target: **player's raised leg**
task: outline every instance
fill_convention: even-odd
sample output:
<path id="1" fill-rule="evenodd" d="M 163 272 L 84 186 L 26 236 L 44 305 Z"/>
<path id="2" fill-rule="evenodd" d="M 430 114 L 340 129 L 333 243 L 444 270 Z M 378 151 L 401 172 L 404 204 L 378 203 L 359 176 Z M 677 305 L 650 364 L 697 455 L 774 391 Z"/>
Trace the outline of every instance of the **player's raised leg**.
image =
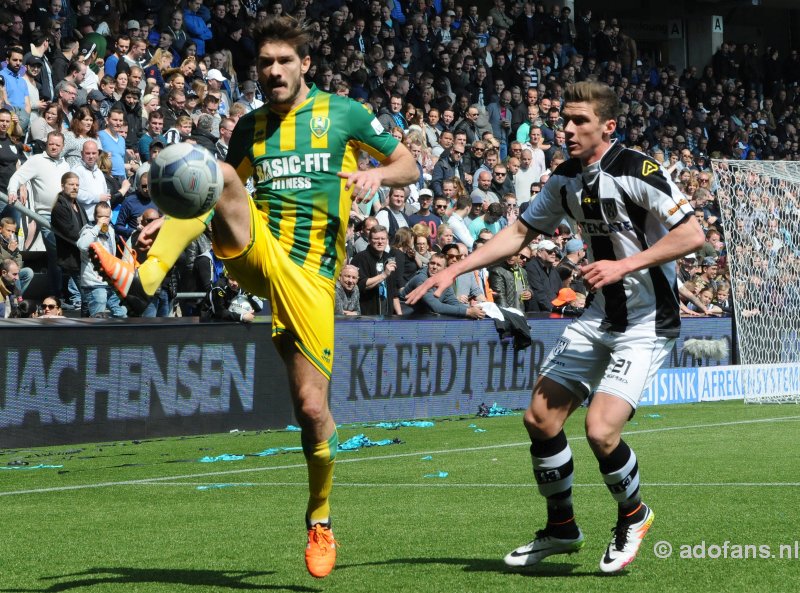
<path id="1" fill-rule="evenodd" d="M 586 432 L 590 447 L 598 460 L 601 473 L 612 496 L 618 503 L 618 516 L 613 536 L 600 563 L 600 570 L 609 573 L 618 572 L 634 560 L 643 539 L 654 519 L 654 513 L 641 500 L 638 462 L 635 453 L 621 438 L 621 433 L 633 410 L 630 404 L 619 396 L 598 392 L 594 396 L 586 417 Z"/>
<path id="2" fill-rule="evenodd" d="M 219 199 L 214 209 L 214 223 L 212 227 L 212 231 L 215 253 L 220 257 L 229 257 L 240 254 L 250 243 L 252 239 L 250 199 L 235 169 L 227 163 L 220 163 L 223 172 L 224 186 Z"/>
<path id="3" fill-rule="evenodd" d="M 507 565 L 517 567 L 532 565 L 551 555 L 575 553 L 584 546 L 583 534 L 576 524 L 572 502 L 573 458 L 563 427 L 566 420 L 579 404 L 578 398 L 564 386 L 547 377 L 541 377 L 534 388 L 531 403 L 524 416 L 524 423 L 532 442 L 530 449 L 534 476 L 540 493 L 547 500 L 547 525 L 536 533 L 534 539 L 509 553 L 504 560 Z"/>
<path id="4" fill-rule="evenodd" d="M 329 497 L 333 484 L 334 461 L 338 446 L 338 435 L 328 404 L 329 380 L 299 351 L 292 335 L 287 333 L 282 335 L 278 345 L 287 368 L 296 419 L 302 429 L 301 440 L 308 467 L 309 496 L 306 517 L 308 532 L 308 542 L 305 554 L 307 569 L 312 576 L 322 578 L 331 572 L 336 562 L 336 544 L 331 528 Z"/>

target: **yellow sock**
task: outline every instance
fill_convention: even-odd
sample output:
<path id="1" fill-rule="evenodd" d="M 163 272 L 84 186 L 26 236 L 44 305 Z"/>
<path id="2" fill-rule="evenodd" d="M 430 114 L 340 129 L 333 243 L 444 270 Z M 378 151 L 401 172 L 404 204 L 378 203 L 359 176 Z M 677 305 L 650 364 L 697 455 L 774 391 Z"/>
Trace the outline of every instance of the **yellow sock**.
<path id="1" fill-rule="evenodd" d="M 332 486 L 334 471 L 334 461 L 338 447 L 338 434 L 335 430 L 330 438 L 326 441 L 317 444 L 303 445 L 308 467 L 309 498 L 306 516 L 309 526 L 318 523 L 328 523 L 330 519 L 330 511 L 329 498 Z"/>
<path id="2" fill-rule="evenodd" d="M 193 219 L 181 219 L 166 217 L 159 233 L 149 251 L 146 261 L 139 266 L 138 271 L 140 281 L 145 292 L 151 295 L 156 292 L 179 257 L 192 241 L 202 234 L 213 215 L 213 210 Z"/>

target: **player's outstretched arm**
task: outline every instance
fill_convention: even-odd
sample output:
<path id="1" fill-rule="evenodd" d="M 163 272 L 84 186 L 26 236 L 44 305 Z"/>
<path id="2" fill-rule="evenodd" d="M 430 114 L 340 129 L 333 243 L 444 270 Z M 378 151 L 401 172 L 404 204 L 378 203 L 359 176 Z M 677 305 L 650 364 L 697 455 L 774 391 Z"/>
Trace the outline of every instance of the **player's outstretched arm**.
<path id="1" fill-rule="evenodd" d="M 407 295 L 406 302 L 411 305 L 419 301 L 428 290 L 435 288 L 435 296 L 439 297 L 448 286 L 452 286 L 455 277 L 480 268 L 486 267 L 517 253 L 534 239 L 536 233 L 518 220 L 503 229 L 482 247 L 471 254 L 465 259 L 445 268 L 427 280 L 413 291 Z"/>
<path id="2" fill-rule="evenodd" d="M 357 202 L 361 202 L 371 197 L 381 186 L 398 187 L 405 186 L 418 181 L 419 173 L 414 158 L 404 145 L 398 144 L 394 151 L 383 161 L 380 167 L 365 171 L 339 172 L 337 176 L 347 179 L 345 189 L 349 191 L 352 187 L 352 198 Z"/>
<path id="3" fill-rule="evenodd" d="M 683 221 L 677 224 L 663 237 L 649 248 L 627 258 L 618 261 L 600 260 L 582 267 L 583 281 L 592 292 L 605 286 L 619 281 L 627 274 L 673 261 L 686 254 L 696 252 L 704 244 L 704 234 L 697 221 L 693 216 L 688 215 Z"/>

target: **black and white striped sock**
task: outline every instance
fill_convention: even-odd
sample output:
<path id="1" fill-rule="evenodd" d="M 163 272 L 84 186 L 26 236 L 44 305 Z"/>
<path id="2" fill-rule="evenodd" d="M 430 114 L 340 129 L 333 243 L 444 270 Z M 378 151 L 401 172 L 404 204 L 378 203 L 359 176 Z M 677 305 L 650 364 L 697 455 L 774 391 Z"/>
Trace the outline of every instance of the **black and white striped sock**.
<path id="1" fill-rule="evenodd" d="M 619 521 L 636 522 L 639 518 L 638 514 L 641 510 L 640 482 L 638 464 L 635 453 L 622 439 L 616 449 L 607 457 L 603 459 L 598 459 L 601 473 L 606 484 L 612 496 L 617 502 L 619 506 Z"/>
<path id="2" fill-rule="evenodd" d="M 572 453 L 563 429 L 559 434 L 550 439 L 542 441 L 533 441 L 530 448 L 534 477 L 537 483 L 540 494 L 547 499 L 548 523 L 548 529 L 556 531 L 564 537 L 577 537 L 577 527 L 575 523 L 572 502 L 572 486 L 574 473 Z"/>

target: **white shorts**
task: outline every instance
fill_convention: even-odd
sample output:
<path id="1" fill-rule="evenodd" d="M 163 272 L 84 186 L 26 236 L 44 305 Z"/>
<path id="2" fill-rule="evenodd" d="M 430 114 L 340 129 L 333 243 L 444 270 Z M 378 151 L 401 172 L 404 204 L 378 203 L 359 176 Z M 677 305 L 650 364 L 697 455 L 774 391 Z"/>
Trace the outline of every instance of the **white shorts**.
<path id="1" fill-rule="evenodd" d="M 577 321 L 569 325 L 542 365 L 541 374 L 562 385 L 583 400 L 596 391 L 606 393 L 625 399 L 635 410 L 643 392 L 651 382 L 675 343 L 675 338 L 655 337 L 649 327 L 631 327 L 624 333 L 599 330 L 599 321 Z"/>

